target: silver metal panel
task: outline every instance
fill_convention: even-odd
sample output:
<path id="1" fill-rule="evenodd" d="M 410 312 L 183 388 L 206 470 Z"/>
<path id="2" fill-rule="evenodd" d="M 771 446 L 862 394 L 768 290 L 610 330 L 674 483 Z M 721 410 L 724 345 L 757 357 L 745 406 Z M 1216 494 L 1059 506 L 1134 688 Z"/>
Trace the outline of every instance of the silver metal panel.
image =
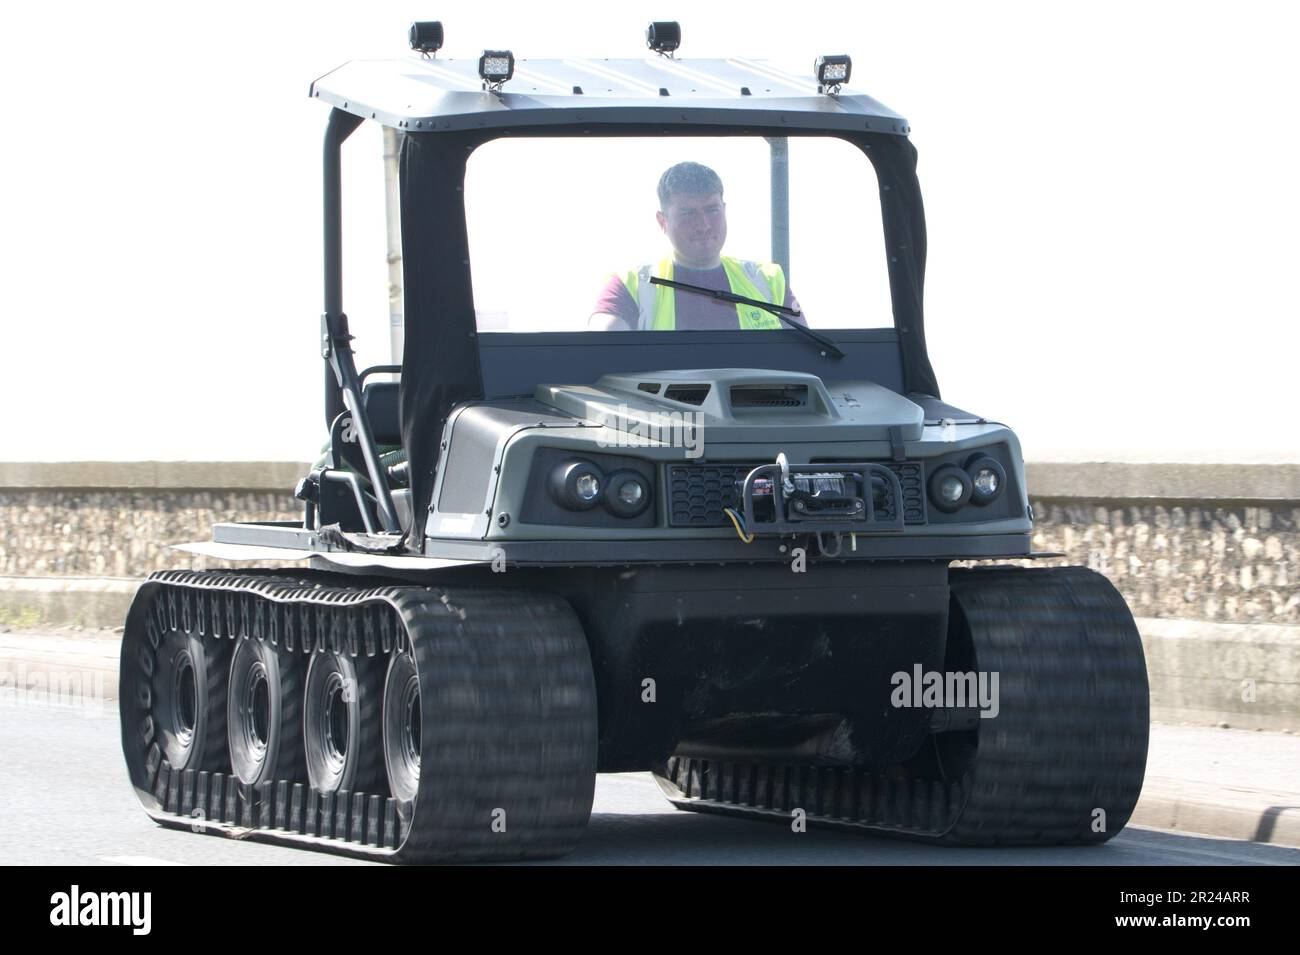
<path id="1" fill-rule="evenodd" d="M 241 544 L 199 541 L 169 546 L 184 552 L 229 561 L 303 561 L 318 559 L 353 569 L 369 567 L 399 569 L 433 570 L 484 563 L 482 560 L 383 555 L 347 552 L 324 552 Z"/>
<path id="2" fill-rule="evenodd" d="M 313 556 L 313 552 L 306 550 L 253 545 L 204 541 L 168 545 L 173 549 L 201 556 L 231 561 L 262 561 L 266 560 L 281 561 L 304 561 Z"/>
<path id="3" fill-rule="evenodd" d="M 439 461 L 433 500 L 436 504 L 430 508 L 426 534 L 430 538 L 465 538 L 477 540 L 484 538 L 491 528 L 491 506 L 496 496 L 501 464 L 506 446 L 517 433 L 534 428 L 587 428 L 587 423 L 556 414 L 554 410 L 543 406 L 518 403 L 510 407 L 469 404 L 460 406 L 453 411 L 444 430 L 446 446 Z M 475 500 L 475 511 L 448 510 L 450 483 L 458 480 L 463 486 L 457 490 L 456 499 L 465 498 L 466 490 Z M 474 463 L 453 475 L 454 456 L 458 440 L 463 447 L 467 442 L 480 445 L 462 450 L 461 457 Z"/>
<path id="4" fill-rule="evenodd" d="M 488 560 L 457 559 L 416 556 L 400 556 L 345 552 L 314 553 L 313 557 L 340 566 L 355 568 L 375 567 L 382 568 L 432 570 L 486 563 Z"/>
<path id="5" fill-rule="evenodd" d="M 308 551 L 320 548 L 316 531 L 305 529 L 298 523 L 250 522 L 221 522 L 212 525 L 213 542 L 293 549 Z"/>
<path id="6" fill-rule="evenodd" d="M 909 131 L 906 120 L 867 95 L 844 89 L 837 97 L 818 93 L 813 75 L 792 75 L 763 62 L 738 59 L 671 60 L 659 57 L 645 59 L 517 60 L 515 75 L 498 93 L 484 91 L 477 73 L 477 59 L 430 59 L 413 55 L 398 61 L 361 60 L 347 63 L 315 82 L 311 94 L 343 110 L 399 128 L 424 131 L 566 122 L 657 122 L 857 129 L 903 134 Z"/>
<path id="7" fill-rule="evenodd" d="M 690 414 L 688 421 L 696 423 L 710 445 L 744 442 L 784 442 L 888 440 L 890 429 L 898 426 L 905 441 L 921 439 L 924 416 L 919 405 L 871 381 L 846 381 L 827 384 L 812 374 L 769 369 L 706 368 L 605 375 L 593 385 L 537 385 L 536 399 L 577 417 L 623 429 L 638 428 L 644 433 L 667 414 Z M 796 411 L 774 409 L 734 411 L 731 405 L 730 388 L 762 384 L 802 385 L 819 399 Z M 668 400 L 661 394 L 648 394 L 637 389 L 641 382 L 708 384 L 708 395 L 698 407 Z"/>

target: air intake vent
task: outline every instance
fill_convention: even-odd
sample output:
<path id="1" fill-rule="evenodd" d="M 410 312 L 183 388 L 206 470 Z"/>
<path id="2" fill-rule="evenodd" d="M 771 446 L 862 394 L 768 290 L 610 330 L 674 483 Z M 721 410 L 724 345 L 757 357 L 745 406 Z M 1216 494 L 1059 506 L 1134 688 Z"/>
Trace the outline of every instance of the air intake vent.
<path id="1" fill-rule="evenodd" d="M 670 400 L 698 406 L 703 404 L 709 393 L 711 385 L 703 384 L 692 385 L 669 385 L 664 392 L 663 397 Z"/>
<path id="2" fill-rule="evenodd" d="M 732 410 L 752 408 L 802 408 L 808 404 L 808 387 L 802 383 L 789 385 L 735 385 L 730 390 Z"/>

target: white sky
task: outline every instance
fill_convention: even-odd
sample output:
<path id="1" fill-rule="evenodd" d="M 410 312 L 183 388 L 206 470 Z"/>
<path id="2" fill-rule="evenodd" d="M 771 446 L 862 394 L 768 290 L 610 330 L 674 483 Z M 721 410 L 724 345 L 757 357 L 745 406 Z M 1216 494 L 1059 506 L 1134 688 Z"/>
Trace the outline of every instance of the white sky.
<path id="1" fill-rule="evenodd" d="M 49 3 L 8 9 L 0 39 L 0 83 L 11 104 L 0 142 L 0 307 L 3 311 L 4 460 L 309 459 L 324 438 L 318 332 L 321 305 L 320 150 L 327 109 L 306 97 L 309 82 L 349 58 L 402 56 L 410 20 L 440 16 L 447 29 L 446 56 L 476 56 L 484 48 L 512 48 L 518 56 L 642 56 L 644 24 L 657 17 L 683 19 L 682 58 L 743 55 L 806 70 L 819 52 L 853 55 L 853 84 L 909 118 L 928 213 L 927 337 L 945 398 L 1015 427 L 1029 459 L 1300 460 L 1300 430 L 1290 419 L 1300 373 L 1300 147 L 1297 7 L 1286 3 L 870 3 L 853 9 L 768 2 L 692 4 L 689 11 L 638 3 L 317 3 Z M 388 358 L 379 133 L 363 126 L 347 147 L 345 301 L 364 361 Z"/>

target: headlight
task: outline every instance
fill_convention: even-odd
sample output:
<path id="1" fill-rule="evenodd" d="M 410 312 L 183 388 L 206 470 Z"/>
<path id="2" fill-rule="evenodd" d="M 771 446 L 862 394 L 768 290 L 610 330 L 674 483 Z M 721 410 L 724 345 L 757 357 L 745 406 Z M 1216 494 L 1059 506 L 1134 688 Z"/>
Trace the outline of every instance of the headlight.
<path id="1" fill-rule="evenodd" d="M 590 462 L 583 460 L 572 460 L 561 464 L 552 471 L 550 482 L 550 491 L 557 503 L 570 510 L 588 510 L 600 501 L 605 484 L 604 478 L 599 468 Z"/>
<path id="2" fill-rule="evenodd" d="M 606 508 L 618 517 L 633 517 L 643 512 L 650 502 L 651 496 L 649 484 L 643 476 L 634 470 L 620 470 L 609 475 L 605 483 L 604 501 Z"/>
<path id="3" fill-rule="evenodd" d="M 977 455 L 968 462 L 965 469 L 970 478 L 972 486 L 971 502 L 977 505 L 986 505 L 998 497 L 1006 483 L 1005 469 L 998 461 L 985 455 Z"/>
<path id="4" fill-rule="evenodd" d="M 932 474 L 928 485 L 930 498 L 935 507 L 942 511 L 950 513 L 958 510 L 971 499 L 973 489 L 971 476 L 964 470 L 953 465 L 946 465 L 939 468 Z"/>

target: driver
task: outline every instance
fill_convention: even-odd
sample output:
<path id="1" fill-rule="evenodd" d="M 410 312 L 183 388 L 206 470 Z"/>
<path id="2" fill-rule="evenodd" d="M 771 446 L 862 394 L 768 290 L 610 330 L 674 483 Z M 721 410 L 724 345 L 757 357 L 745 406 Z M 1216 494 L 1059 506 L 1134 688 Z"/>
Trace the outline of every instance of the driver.
<path id="1" fill-rule="evenodd" d="M 710 297 L 649 283 L 651 276 L 733 293 L 754 299 L 798 309 L 780 265 L 743 260 L 720 255 L 727 236 L 726 210 L 721 179 L 711 168 L 695 162 L 681 162 L 667 169 L 659 179 L 657 221 L 671 244 L 673 254 L 655 265 L 645 265 L 637 270 L 611 275 L 589 320 L 589 327 L 598 330 L 692 330 L 779 329 L 784 324 L 770 312 L 747 305 L 722 302 Z M 802 316 L 792 320 L 807 325 Z"/>

